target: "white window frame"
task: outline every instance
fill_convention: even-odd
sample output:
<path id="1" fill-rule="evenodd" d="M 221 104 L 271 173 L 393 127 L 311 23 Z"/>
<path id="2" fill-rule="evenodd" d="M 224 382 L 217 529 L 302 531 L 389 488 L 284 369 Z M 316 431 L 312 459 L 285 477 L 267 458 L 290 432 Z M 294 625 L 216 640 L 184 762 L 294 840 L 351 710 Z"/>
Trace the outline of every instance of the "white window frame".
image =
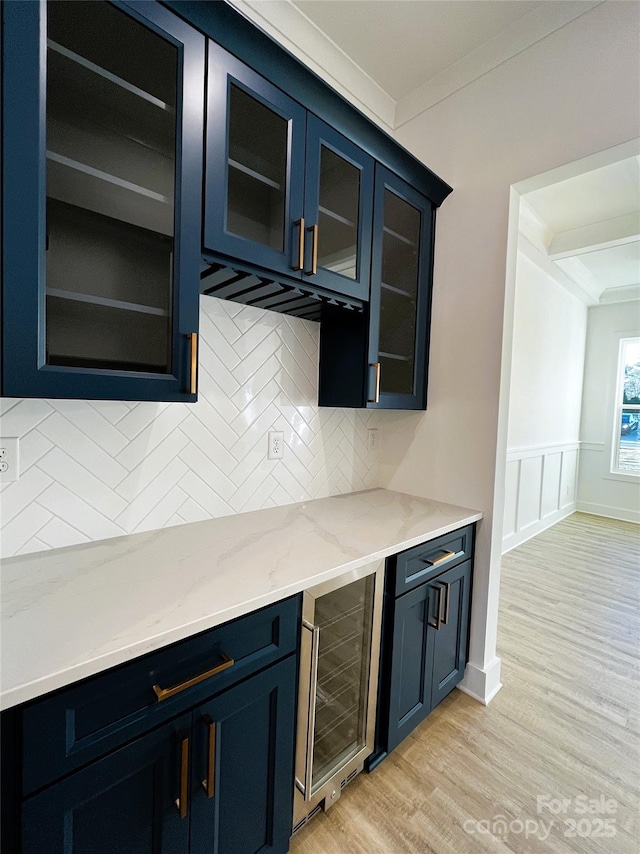
<path id="1" fill-rule="evenodd" d="M 640 343 L 640 336 L 626 336 L 619 339 L 615 393 L 614 418 L 612 438 L 612 446 L 610 470 L 611 474 L 627 478 L 640 479 L 640 473 L 619 468 L 620 435 L 621 423 L 623 410 L 635 410 L 640 416 L 640 404 L 624 404 L 624 371 L 625 363 L 624 356 L 627 344 L 631 342 Z"/>

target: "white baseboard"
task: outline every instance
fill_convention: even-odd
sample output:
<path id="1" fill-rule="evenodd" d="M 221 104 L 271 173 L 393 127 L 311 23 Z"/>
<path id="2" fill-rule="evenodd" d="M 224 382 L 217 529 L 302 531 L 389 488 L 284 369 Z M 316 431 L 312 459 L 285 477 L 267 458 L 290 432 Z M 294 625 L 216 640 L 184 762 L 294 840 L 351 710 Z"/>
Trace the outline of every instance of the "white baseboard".
<path id="1" fill-rule="evenodd" d="M 576 507 L 578 511 L 591 514 L 629 522 L 640 523 L 640 511 L 636 511 L 625 508 L 612 507 L 607 505 L 602 505 L 586 502 L 578 501 Z"/>
<path id="2" fill-rule="evenodd" d="M 466 666 L 464 678 L 456 688 L 484 705 L 488 705 L 502 687 L 500 679 L 501 667 L 501 658 L 495 657 L 485 669 L 470 663 Z"/>
<path id="3" fill-rule="evenodd" d="M 502 554 L 504 554 L 554 525 L 558 522 L 574 513 L 578 507 L 575 501 L 522 529 L 504 537 L 502 545 Z"/>

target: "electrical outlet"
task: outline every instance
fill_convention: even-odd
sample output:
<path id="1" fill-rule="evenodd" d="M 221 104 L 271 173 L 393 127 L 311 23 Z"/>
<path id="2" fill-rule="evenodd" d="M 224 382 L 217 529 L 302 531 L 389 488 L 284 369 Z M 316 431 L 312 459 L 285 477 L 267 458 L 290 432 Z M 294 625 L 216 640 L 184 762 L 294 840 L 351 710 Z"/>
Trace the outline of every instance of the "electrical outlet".
<path id="1" fill-rule="evenodd" d="M 0 438 L 0 482 L 6 482 L 17 481 L 19 477 L 19 438 Z"/>
<path id="2" fill-rule="evenodd" d="M 368 442 L 368 450 L 371 451 L 377 449 L 379 441 L 377 428 L 369 428 L 367 436 Z"/>
<path id="3" fill-rule="evenodd" d="M 268 435 L 268 452 L 267 457 L 269 460 L 280 459 L 284 457 L 284 436 L 283 432 L 275 431 L 270 431 Z"/>

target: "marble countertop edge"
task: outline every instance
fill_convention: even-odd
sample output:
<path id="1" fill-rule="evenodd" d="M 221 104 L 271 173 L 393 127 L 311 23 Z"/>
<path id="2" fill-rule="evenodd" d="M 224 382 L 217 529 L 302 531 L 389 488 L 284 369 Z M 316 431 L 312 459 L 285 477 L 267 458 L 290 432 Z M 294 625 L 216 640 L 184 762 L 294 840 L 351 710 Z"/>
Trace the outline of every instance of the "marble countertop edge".
<path id="1" fill-rule="evenodd" d="M 160 613 L 158 630 L 154 632 L 150 626 L 141 628 L 139 639 L 129 642 L 123 639 L 122 646 L 112 640 L 112 648 L 92 652 L 80 650 L 75 661 L 59 662 L 61 666 L 37 673 L 36 655 L 38 647 L 38 639 L 33 639 L 34 661 L 24 667 L 11 667 L 6 682 L 0 669 L 0 711 L 32 700 L 176 642 L 217 626 L 371 563 L 375 562 L 481 519 L 482 512 L 380 490 L 379 492 L 398 497 L 397 505 L 401 505 L 403 499 L 413 499 L 427 508 L 442 508 L 454 517 L 433 527 L 433 521 L 426 514 L 423 529 L 408 536 L 404 533 L 396 536 L 381 548 L 354 556 L 348 555 L 346 546 L 343 558 L 320 570 L 295 566 L 279 568 L 279 575 L 288 573 L 289 578 L 268 589 L 257 590 L 255 595 L 244 595 L 240 584 L 237 601 L 229 601 L 228 594 L 224 606 L 190 620 L 181 621 L 177 613 L 173 619 Z M 2 633 L 4 661 L 20 641 L 3 620 Z M 287 506 L 305 511 L 315 502 L 306 502 Z M 398 525 L 402 522 L 402 507 L 396 509 Z M 353 493 L 355 501 L 367 493 Z M 24 617 L 23 612 L 17 611 L 18 618 Z M 38 552 L 38 557 L 48 553 Z"/>

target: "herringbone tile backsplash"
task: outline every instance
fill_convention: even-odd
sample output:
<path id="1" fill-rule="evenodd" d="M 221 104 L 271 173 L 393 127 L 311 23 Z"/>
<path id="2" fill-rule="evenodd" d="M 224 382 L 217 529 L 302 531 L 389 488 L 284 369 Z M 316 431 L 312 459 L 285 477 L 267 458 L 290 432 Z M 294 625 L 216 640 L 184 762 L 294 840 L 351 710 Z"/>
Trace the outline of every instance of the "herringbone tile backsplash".
<path id="1" fill-rule="evenodd" d="M 318 326 L 311 322 L 211 298 L 201 298 L 199 398 L 197 405 L 91 401 L 1 399 L 0 437 L 20 437 L 20 480 L 2 485 L 0 496 L 1 556 L 32 552 L 367 488 L 376 485 L 377 451 L 368 452 L 367 429 L 377 424 L 380 413 L 345 409 L 320 409 L 317 405 Z M 286 448 L 283 460 L 267 461 L 267 432 L 272 429 L 284 431 Z"/>

